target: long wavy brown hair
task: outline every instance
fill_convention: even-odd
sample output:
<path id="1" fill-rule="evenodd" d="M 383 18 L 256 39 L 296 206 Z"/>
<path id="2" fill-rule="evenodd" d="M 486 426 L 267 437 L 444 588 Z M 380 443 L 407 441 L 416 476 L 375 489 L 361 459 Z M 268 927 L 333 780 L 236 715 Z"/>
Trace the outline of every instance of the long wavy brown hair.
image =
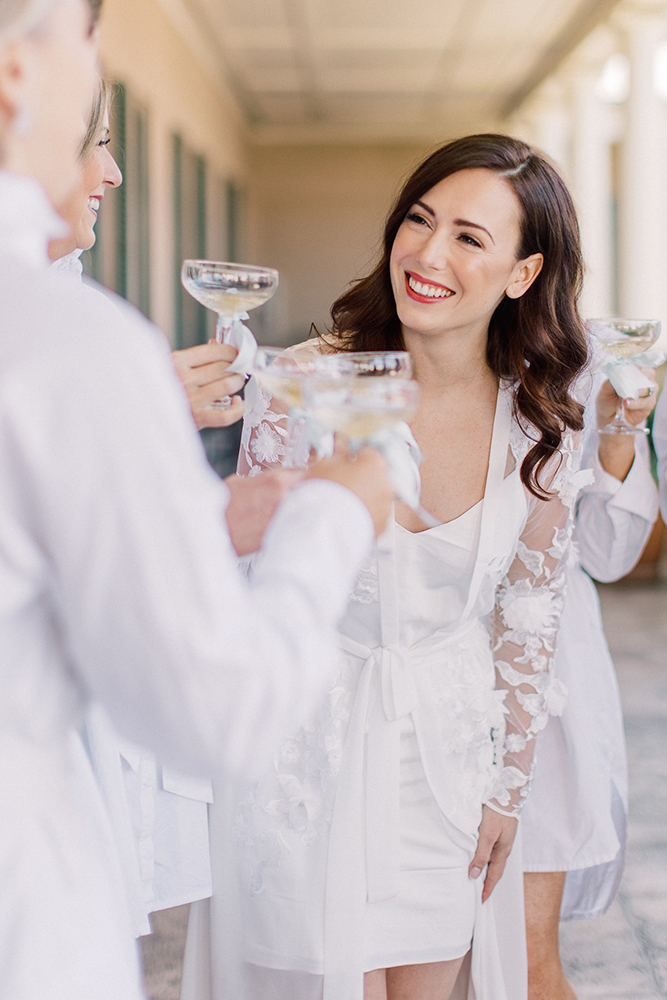
<path id="1" fill-rule="evenodd" d="M 523 427 L 536 441 L 521 465 L 521 478 L 527 488 L 541 500 L 551 496 L 540 484 L 539 475 L 559 448 L 565 429 L 582 430 L 584 407 L 571 396 L 572 386 L 588 359 L 587 338 L 577 305 L 584 277 L 578 220 L 568 189 L 550 161 L 523 142 L 497 133 L 462 137 L 439 148 L 418 166 L 403 186 L 386 221 L 381 258 L 371 274 L 353 284 L 331 307 L 332 324 L 327 344 L 339 351 L 399 350 L 405 348 L 390 279 L 389 259 L 397 232 L 413 205 L 445 177 L 465 169 L 489 169 L 510 184 L 521 206 L 521 237 L 516 257 L 520 260 L 538 252 L 544 256 L 543 269 L 529 289 L 520 299 L 505 297 L 494 311 L 488 330 L 487 363 L 501 381 L 514 385 L 514 413 Z"/>

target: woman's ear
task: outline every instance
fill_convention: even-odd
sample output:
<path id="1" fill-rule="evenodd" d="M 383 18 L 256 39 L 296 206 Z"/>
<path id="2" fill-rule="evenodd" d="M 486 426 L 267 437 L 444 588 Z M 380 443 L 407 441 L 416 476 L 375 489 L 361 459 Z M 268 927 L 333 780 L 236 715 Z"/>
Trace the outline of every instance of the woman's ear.
<path id="1" fill-rule="evenodd" d="M 544 263 L 544 256 L 540 253 L 536 253 L 518 262 L 516 266 L 512 279 L 506 290 L 506 295 L 513 299 L 519 298 L 525 294 L 531 286 L 541 271 Z"/>
<path id="2" fill-rule="evenodd" d="M 10 131 L 19 136 L 25 135 L 30 129 L 32 118 L 30 87 L 29 82 L 31 53 L 24 39 L 18 38 L 5 43 L 0 49 L 0 119 L 4 130 Z"/>

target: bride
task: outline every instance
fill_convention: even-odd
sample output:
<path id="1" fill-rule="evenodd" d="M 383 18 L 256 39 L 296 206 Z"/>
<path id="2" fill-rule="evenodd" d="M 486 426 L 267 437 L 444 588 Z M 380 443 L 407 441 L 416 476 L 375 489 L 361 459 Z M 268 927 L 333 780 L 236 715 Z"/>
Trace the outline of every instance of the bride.
<path id="1" fill-rule="evenodd" d="M 394 521 L 357 580 L 340 633 L 340 673 L 320 711 L 273 754 L 273 766 L 238 793 L 234 825 L 238 885 L 230 885 L 229 845 L 223 845 L 222 803 L 211 810 L 214 898 L 192 908 L 182 996 L 320 1000 L 447 1000 L 470 984 L 476 1000 L 522 1000 L 526 987 L 520 851 L 508 861 L 532 773 L 535 736 L 563 706 L 563 690 L 550 674 L 562 601 L 574 499 L 583 474 L 577 471 L 582 407 L 570 393 L 588 358 L 584 330 L 577 308 L 581 271 L 578 225 L 569 193 L 551 165 L 523 143 L 501 135 L 477 135 L 451 142 L 433 153 L 408 179 L 388 217 L 380 264 L 334 303 L 331 334 L 291 349 L 298 353 L 408 349 L 421 393 L 412 429 L 422 451 L 422 503 L 442 523 L 427 530 L 410 509 L 397 503 Z M 246 417 L 240 470 L 251 475 L 279 463 L 285 451 L 286 416 L 268 395 L 262 393 Z M 238 949 L 241 969 L 224 960 Z"/>

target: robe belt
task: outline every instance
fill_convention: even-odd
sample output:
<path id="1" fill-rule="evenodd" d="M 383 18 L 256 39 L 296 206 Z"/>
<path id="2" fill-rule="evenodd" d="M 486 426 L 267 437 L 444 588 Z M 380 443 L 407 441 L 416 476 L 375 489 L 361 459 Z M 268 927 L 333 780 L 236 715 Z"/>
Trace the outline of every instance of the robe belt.
<path id="1" fill-rule="evenodd" d="M 449 647 L 460 644 L 471 631 L 481 626 L 475 619 L 453 633 L 436 633 L 408 648 L 398 649 L 381 646 L 370 648 L 345 636 L 339 637 L 342 651 L 364 660 L 358 692 L 367 692 L 368 700 L 365 713 L 365 794 L 364 798 L 367 900 L 372 903 L 395 897 L 399 893 L 400 849 L 400 769 L 402 720 L 420 707 L 415 674 L 426 656 L 430 660 Z M 433 723 L 433 706 L 428 706 L 424 714 Z"/>

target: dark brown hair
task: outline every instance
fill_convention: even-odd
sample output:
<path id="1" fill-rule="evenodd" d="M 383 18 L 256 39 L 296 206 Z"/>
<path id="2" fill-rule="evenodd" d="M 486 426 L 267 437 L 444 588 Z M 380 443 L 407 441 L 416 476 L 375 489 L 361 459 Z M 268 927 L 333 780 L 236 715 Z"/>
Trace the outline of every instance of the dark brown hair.
<path id="1" fill-rule="evenodd" d="M 522 463 L 521 479 L 536 497 L 546 499 L 549 495 L 540 484 L 539 475 L 560 446 L 564 429 L 582 430 L 584 408 L 571 396 L 572 385 L 586 364 L 588 355 L 584 325 L 577 308 L 583 277 L 579 227 L 571 196 L 555 168 L 545 158 L 521 141 L 497 133 L 462 137 L 436 150 L 408 177 L 386 221 L 380 262 L 368 276 L 354 283 L 332 306 L 332 346 L 341 351 L 397 350 L 405 347 L 391 284 L 389 262 L 395 237 L 410 208 L 442 179 L 463 169 L 489 169 L 509 182 L 522 208 L 521 233 L 518 260 L 540 252 L 544 258 L 543 269 L 527 292 L 520 299 L 503 298 L 492 316 L 488 332 L 487 363 L 500 380 L 515 386 L 514 407 L 517 419 L 533 438 L 529 425 L 540 435 Z"/>

